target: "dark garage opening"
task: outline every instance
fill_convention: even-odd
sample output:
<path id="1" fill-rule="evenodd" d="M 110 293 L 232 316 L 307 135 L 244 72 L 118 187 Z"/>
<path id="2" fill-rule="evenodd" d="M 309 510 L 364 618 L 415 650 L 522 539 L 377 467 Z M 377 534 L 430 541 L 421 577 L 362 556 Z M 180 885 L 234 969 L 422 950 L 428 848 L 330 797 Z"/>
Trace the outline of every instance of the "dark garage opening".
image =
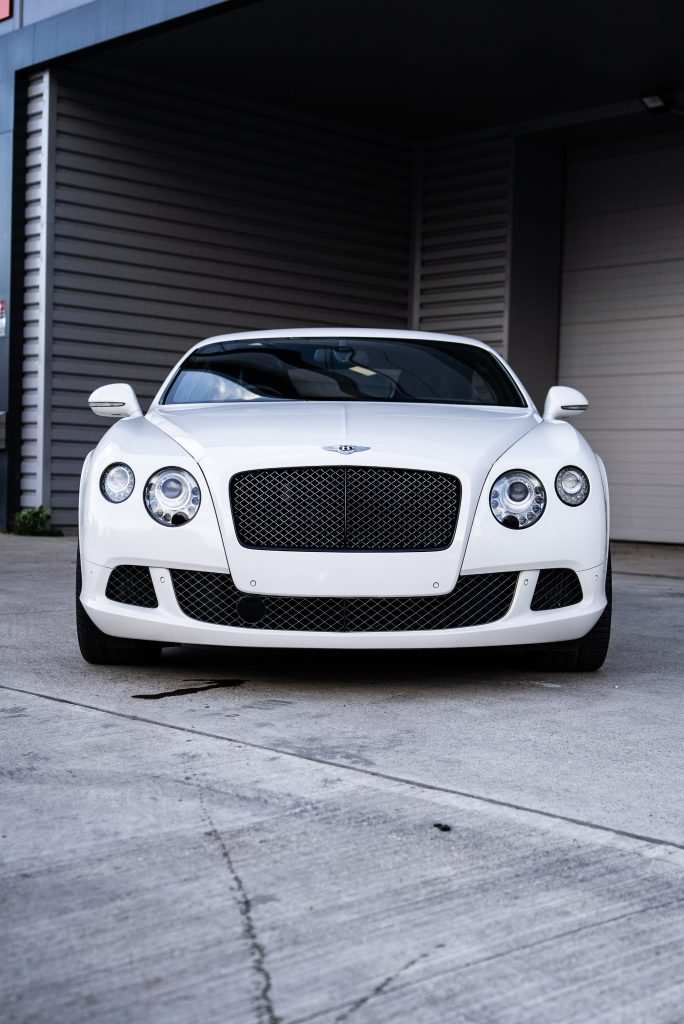
<path id="1" fill-rule="evenodd" d="M 476 336 L 502 350 L 525 377 L 538 400 L 558 376 L 559 323 L 570 337 L 561 286 L 567 153 L 592 145 L 592 133 L 621 145 L 634 137 L 666 137 L 682 153 L 680 123 L 674 116 L 648 119 L 638 99 L 660 74 L 675 83 L 679 59 L 672 27 L 628 4 L 618 22 L 583 3 L 563 12 L 534 2 L 508 9 L 486 3 L 467 13 L 448 3 L 280 3 L 268 2 L 232 7 L 71 58 L 31 75 L 28 89 L 27 194 L 21 503 L 49 505 L 56 526 L 74 527 L 81 459 L 103 431 L 86 407 L 87 394 L 101 383 L 126 379 L 146 404 L 180 354 L 204 336 L 248 328 L 333 324 L 420 328 Z M 41 420 L 36 353 L 41 331 L 46 339 L 45 413 Z M 560 371 L 581 387 L 584 367 L 561 352 Z M 639 523 L 624 526 L 633 539 L 648 539 Z M 683 540 L 675 529 L 662 539 Z"/>

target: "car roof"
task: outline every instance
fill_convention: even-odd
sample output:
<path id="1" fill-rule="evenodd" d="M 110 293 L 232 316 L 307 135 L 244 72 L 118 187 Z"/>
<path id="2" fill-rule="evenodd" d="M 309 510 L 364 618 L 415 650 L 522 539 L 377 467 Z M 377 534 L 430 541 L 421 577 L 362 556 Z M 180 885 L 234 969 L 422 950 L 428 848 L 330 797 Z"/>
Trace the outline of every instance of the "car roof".
<path id="1" fill-rule="evenodd" d="M 497 354 L 495 349 L 485 343 L 469 337 L 448 334 L 401 329 L 386 329 L 347 327 L 290 328 L 231 333 L 213 336 L 199 342 L 189 350 L 188 354 L 204 346 L 222 341 L 254 340 L 272 338 L 310 338 L 341 337 L 378 338 L 390 338 L 408 340 L 434 340 L 463 343 Z"/>

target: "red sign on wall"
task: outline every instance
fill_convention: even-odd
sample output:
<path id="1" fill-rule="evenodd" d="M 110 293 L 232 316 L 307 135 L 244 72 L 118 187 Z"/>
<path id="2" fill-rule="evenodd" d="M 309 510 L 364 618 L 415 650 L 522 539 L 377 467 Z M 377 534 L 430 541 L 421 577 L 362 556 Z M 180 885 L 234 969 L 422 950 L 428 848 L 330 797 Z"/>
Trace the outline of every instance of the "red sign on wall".
<path id="1" fill-rule="evenodd" d="M 0 0 L 0 21 L 6 20 L 11 17 L 12 13 L 12 0 Z"/>

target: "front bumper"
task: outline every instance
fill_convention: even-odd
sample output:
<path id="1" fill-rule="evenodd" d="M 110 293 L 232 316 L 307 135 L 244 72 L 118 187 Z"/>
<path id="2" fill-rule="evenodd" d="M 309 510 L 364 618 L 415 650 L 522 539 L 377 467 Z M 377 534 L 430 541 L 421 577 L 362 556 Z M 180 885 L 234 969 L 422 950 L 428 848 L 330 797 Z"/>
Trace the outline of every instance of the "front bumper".
<path id="1" fill-rule="evenodd" d="M 493 623 L 456 629 L 391 632 L 340 633 L 240 628 L 200 622 L 186 616 L 178 605 L 168 567 L 154 567 L 150 570 L 158 602 L 158 608 L 143 608 L 111 601 L 104 595 L 111 568 L 87 562 L 83 566 L 82 604 L 95 625 L 105 633 L 112 636 L 155 641 L 169 645 L 182 643 L 245 647 L 366 649 L 445 648 L 521 645 L 571 640 L 584 636 L 597 621 L 605 607 L 605 563 L 578 573 L 583 593 L 582 601 L 573 605 L 548 611 L 531 612 L 530 605 L 539 570 L 520 571 L 514 597 L 506 615 Z"/>

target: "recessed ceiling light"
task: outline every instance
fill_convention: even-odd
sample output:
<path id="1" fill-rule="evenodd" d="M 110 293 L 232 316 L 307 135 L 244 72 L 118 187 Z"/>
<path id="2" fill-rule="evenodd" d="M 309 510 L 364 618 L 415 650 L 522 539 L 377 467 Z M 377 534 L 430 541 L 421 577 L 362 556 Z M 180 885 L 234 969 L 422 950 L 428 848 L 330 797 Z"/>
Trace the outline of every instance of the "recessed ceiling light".
<path id="1" fill-rule="evenodd" d="M 641 101 L 646 109 L 652 111 L 661 110 L 667 107 L 665 101 L 659 94 L 654 94 L 652 95 L 642 96 Z"/>

